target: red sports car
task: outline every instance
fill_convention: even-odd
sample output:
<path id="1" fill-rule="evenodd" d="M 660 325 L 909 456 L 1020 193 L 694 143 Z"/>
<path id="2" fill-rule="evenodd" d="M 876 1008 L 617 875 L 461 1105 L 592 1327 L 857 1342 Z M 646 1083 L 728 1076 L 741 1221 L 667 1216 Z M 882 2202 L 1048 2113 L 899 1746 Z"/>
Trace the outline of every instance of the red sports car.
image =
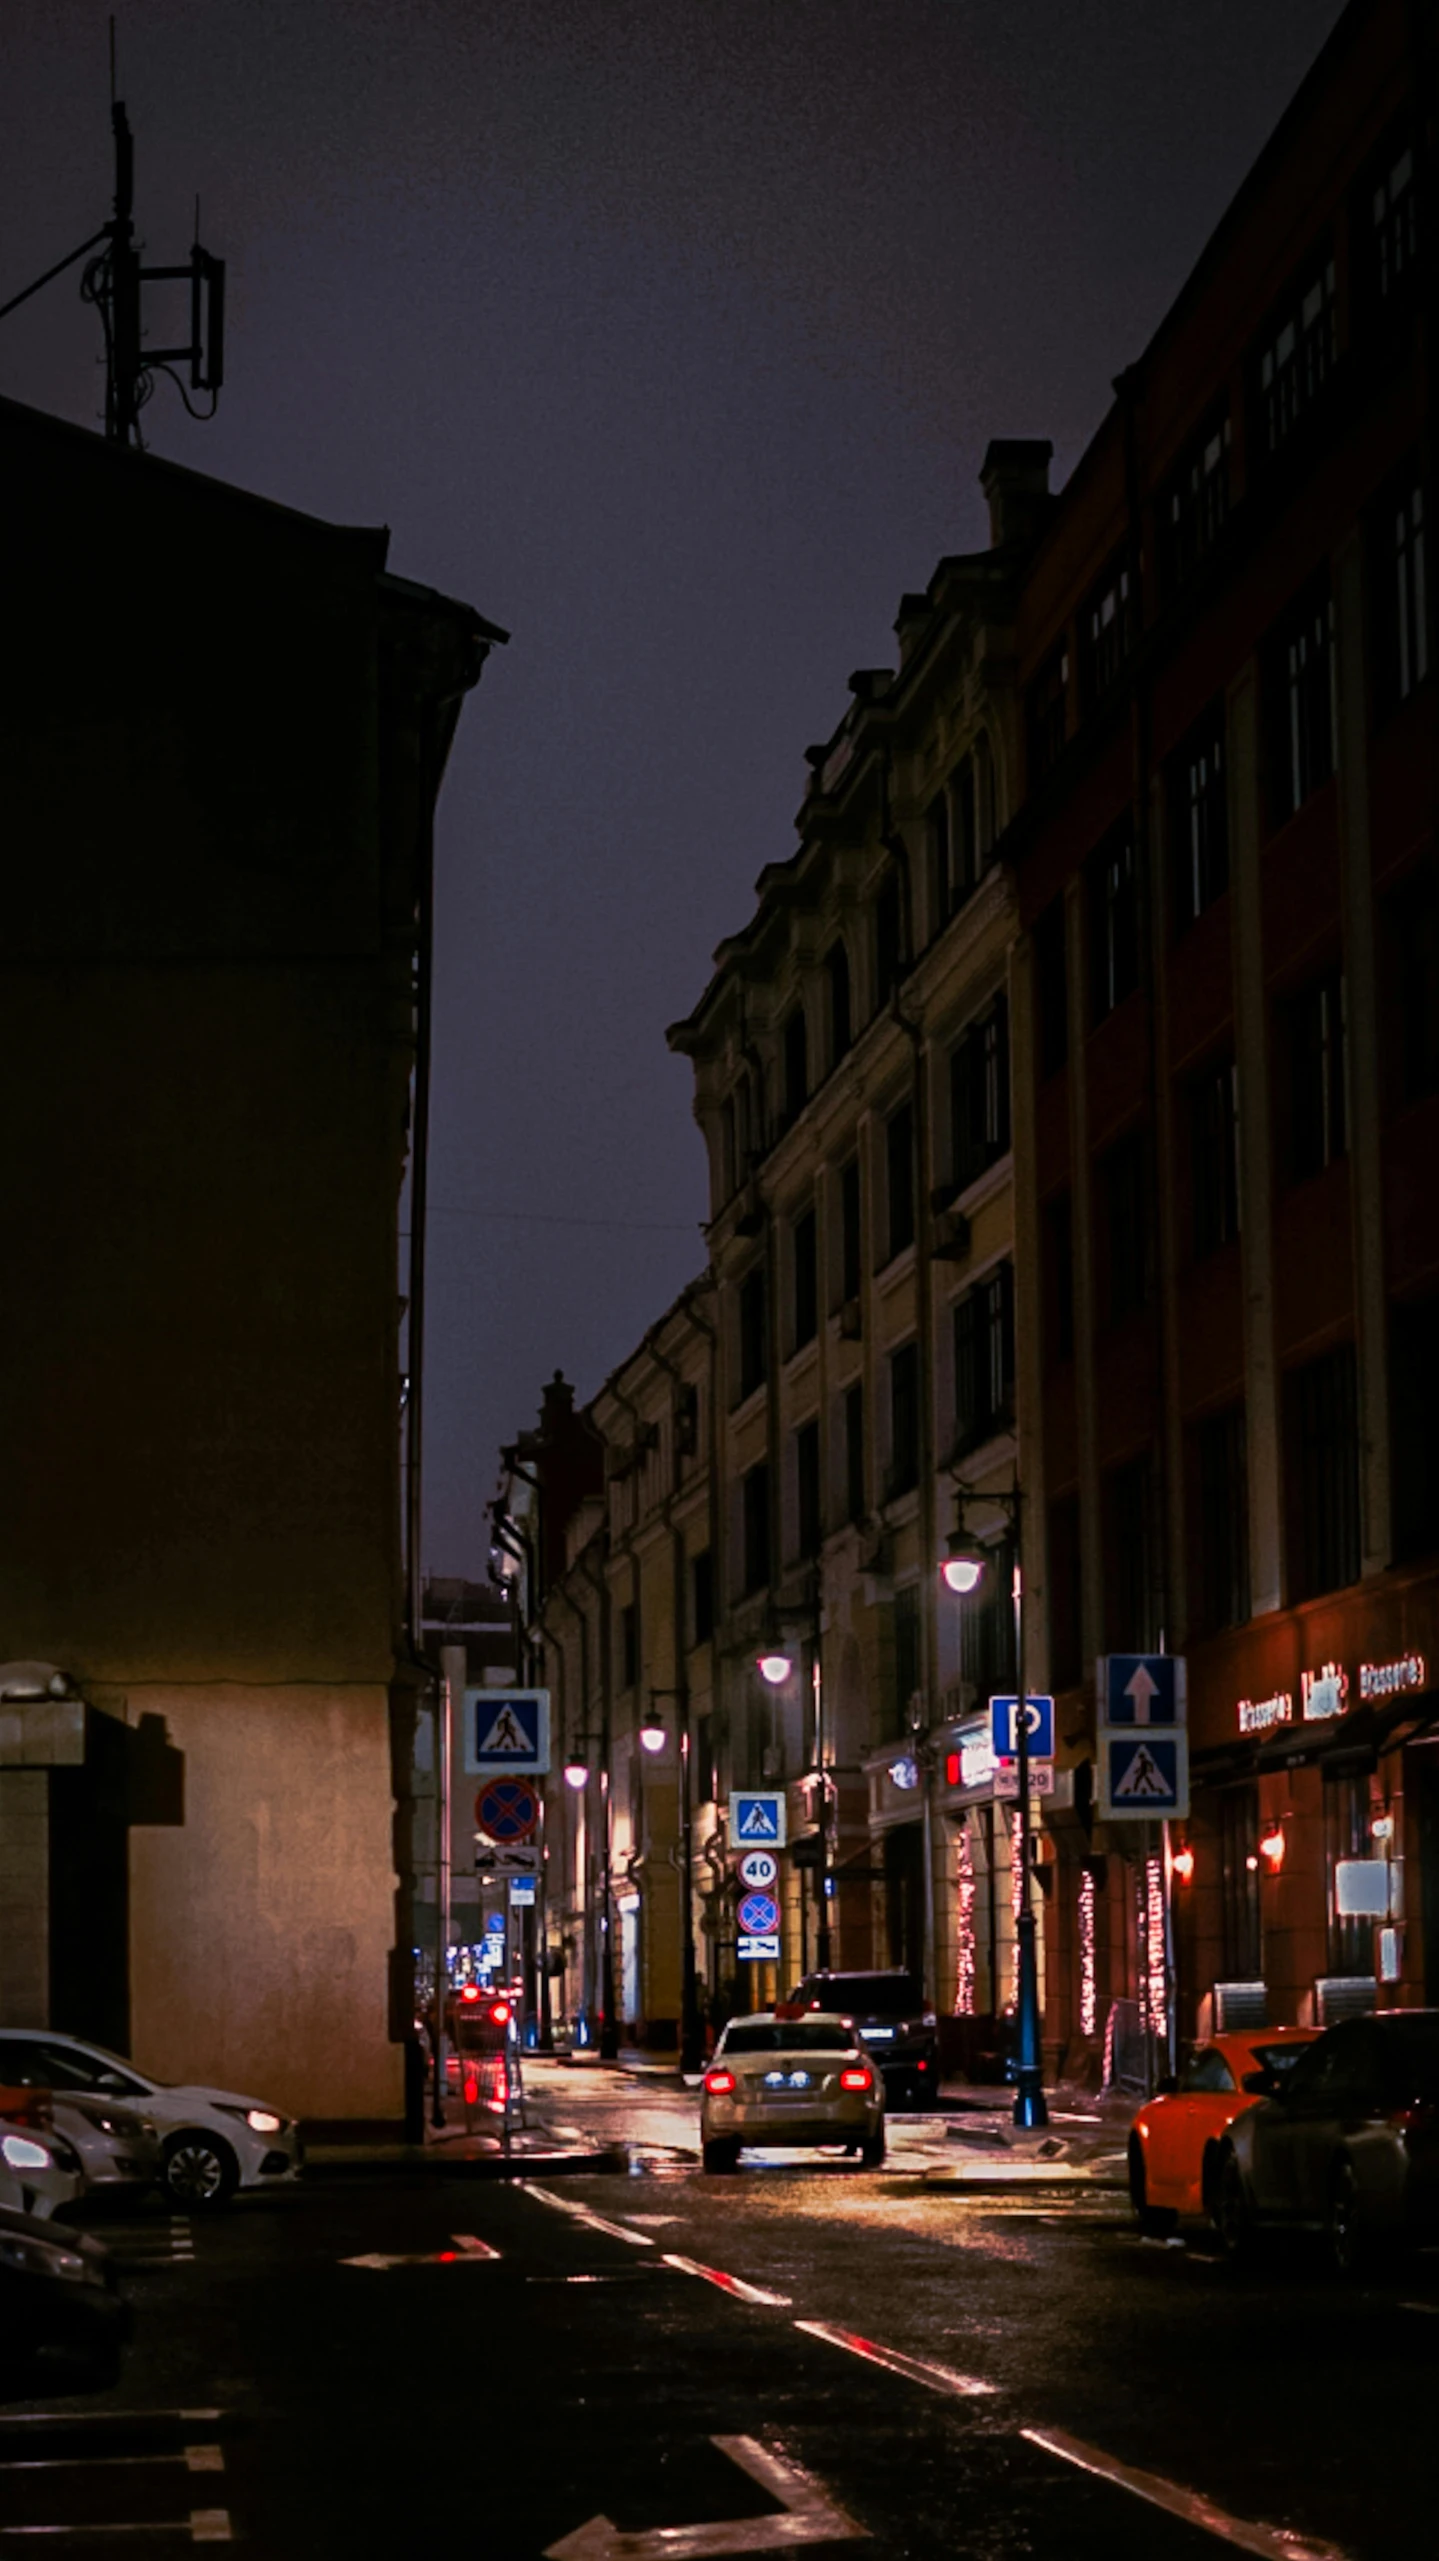
<path id="1" fill-rule="evenodd" d="M 1245 2087 L 1250 2076 L 1285 2072 L 1320 2031 L 1312 2028 L 1278 2027 L 1228 2031 L 1194 2047 L 1175 2085 L 1146 2103 L 1134 2121 L 1128 2145 L 1129 2189 L 1142 2233 L 1157 2237 L 1168 2236 L 1181 2215 L 1199 2216 L 1213 2213 L 1213 2181 L 1223 2134 L 1235 2117 L 1255 2103 L 1260 2091 Z"/>

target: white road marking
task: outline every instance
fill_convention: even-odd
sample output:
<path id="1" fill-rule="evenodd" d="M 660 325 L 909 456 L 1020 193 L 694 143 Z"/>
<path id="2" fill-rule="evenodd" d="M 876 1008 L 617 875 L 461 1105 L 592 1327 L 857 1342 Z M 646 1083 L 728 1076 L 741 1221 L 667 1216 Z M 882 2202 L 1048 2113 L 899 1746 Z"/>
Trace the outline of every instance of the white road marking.
<path id="1" fill-rule="evenodd" d="M 161 2451 L 139 2454 L 87 2456 L 64 2456 L 0 2460 L 0 2470 L 7 2472 L 47 2469 L 93 2468 L 169 2464 L 183 2464 L 191 2472 L 224 2470 L 224 2451 L 218 2446 L 190 2446 L 177 2451 Z"/>
<path id="2" fill-rule="evenodd" d="M 547 2549 L 542 2561 L 720 2561 L 720 2556 L 791 2550 L 800 2545 L 869 2539 L 869 2532 L 833 2503 L 822 2485 L 800 2467 L 748 2437 L 715 2436 L 710 2441 L 783 2506 L 777 2515 L 705 2525 L 681 2526 L 631 2534 L 622 2532 L 608 2519 L 599 2515 Z"/>
<path id="3" fill-rule="evenodd" d="M 89 2534 L 154 2536 L 175 2533 L 186 2534 L 195 2543 L 230 2542 L 233 2538 L 228 2511 L 222 2509 L 192 2510 L 187 2518 L 152 2521 L 17 2525 L 0 2525 L 0 2540 L 45 2537 L 72 2538 Z"/>
<path id="4" fill-rule="evenodd" d="M 502 2253 L 474 2235 L 456 2234 L 452 2236 L 455 2247 L 435 2252 L 386 2254 L 374 2252 L 343 2259 L 337 2264 L 372 2270 L 386 2270 L 396 2267 L 489 2263 L 499 2260 Z"/>
<path id="5" fill-rule="evenodd" d="M 930 2389 L 955 2397 L 968 2398 L 990 2396 L 997 2388 L 983 2379 L 968 2376 L 930 2360 L 916 2358 L 886 2347 L 834 2324 L 801 2320 L 794 2324 L 797 2329 L 887 2368 Z"/>
<path id="6" fill-rule="evenodd" d="M 517 2184 L 524 2193 L 586 2225 L 637 2247 L 652 2248 L 656 2245 L 646 2234 L 606 2219 L 581 2202 L 567 2198 L 523 2178 Z"/>
<path id="7" fill-rule="evenodd" d="M 707 2281 L 739 2299 L 764 2306 L 788 2308 L 792 2300 L 789 2296 L 765 2290 L 737 2277 L 674 2253 L 664 2253 L 664 2264 Z"/>
<path id="8" fill-rule="evenodd" d="M 680 2216 L 673 2214 L 636 2213 L 625 2216 L 625 2221 L 638 2227 L 650 2227 L 657 2228 L 669 2225 L 682 2220 Z"/>
<path id="9" fill-rule="evenodd" d="M 1398 2308 L 1414 2312 L 1432 2315 L 1439 2315 L 1439 2302 L 1428 2302 L 1416 2300 L 1400 2301 Z"/>
<path id="10" fill-rule="evenodd" d="M 1132 2467 L 1061 2431 L 1026 2428 L 1019 2431 L 1026 2440 L 1082 2470 L 1109 2481 L 1145 2501 L 1265 2561 L 1347 2561 L 1339 2547 L 1290 2531 L 1234 2518 L 1201 2495 L 1154 2474 Z"/>

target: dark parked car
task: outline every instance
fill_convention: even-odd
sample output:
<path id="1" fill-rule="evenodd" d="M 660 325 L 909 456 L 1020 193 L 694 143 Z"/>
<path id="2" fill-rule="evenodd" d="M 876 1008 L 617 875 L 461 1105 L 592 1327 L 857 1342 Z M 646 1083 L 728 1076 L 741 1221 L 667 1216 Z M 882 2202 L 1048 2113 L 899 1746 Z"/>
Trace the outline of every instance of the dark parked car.
<path id="1" fill-rule="evenodd" d="M 880 2069 L 888 2107 L 922 2104 L 939 2093 L 939 2050 L 936 2015 L 926 2008 L 919 1977 L 901 1969 L 857 1972 L 817 1971 L 806 1976 L 783 2007 L 788 2013 L 811 2010 L 841 2013 L 853 2020 L 872 2062 Z"/>
<path id="2" fill-rule="evenodd" d="M 1336 2024 L 1306 2049 L 1283 2079 L 1261 2072 L 1246 2077 L 1244 2086 L 1261 2097 L 1228 2128 L 1218 2171 L 1214 2217 L 1228 2254 L 1240 2256 L 1259 2232 L 1287 2227 L 1324 2233 L 1337 2268 L 1351 2274 L 1386 2247 L 1439 2239 L 1439 2009 L 1382 2012 Z"/>
<path id="3" fill-rule="evenodd" d="M 25 2399 L 59 2393 L 88 2393 L 108 2389 L 118 2381 L 124 2349 L 131 2330 L 131 2309 L 119 2293 L 111 2252 L 92 2235 L 8 2209 L 0 2209 L 0 2400 Z"/>

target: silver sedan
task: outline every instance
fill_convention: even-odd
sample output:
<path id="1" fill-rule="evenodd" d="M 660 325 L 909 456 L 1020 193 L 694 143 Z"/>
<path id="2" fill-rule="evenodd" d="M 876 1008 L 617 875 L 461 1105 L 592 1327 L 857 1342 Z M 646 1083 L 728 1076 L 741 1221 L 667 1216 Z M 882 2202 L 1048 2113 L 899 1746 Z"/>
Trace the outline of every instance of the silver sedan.
<path id="1" fill-rule="evenodd" d="M 53 2096 L 51 2104 L 54 2125 L 73 2145 L 83 2165 L 87 2194 L 139 2194 L 160 2183 L 164 2168 L 163 2146 L 154 2120 L 135 2110 L 95 2096 L 69 2093 Z"/>
<path id="2" fill-rule="evenodd" d="M 884 2092 L 881 2076 L 864 2051 L 852 2019 L 813 2011 L 796 2020 L 763 2013 L 729 2022 L 701 2084 L 701 2139 L 703 2167 L 710 2172 L 732 2172 L 745 2145 L 763 2148 L 838 2145 L 858 2155 L 864 2168 L 878 2168 L 885 2156 Z"/>

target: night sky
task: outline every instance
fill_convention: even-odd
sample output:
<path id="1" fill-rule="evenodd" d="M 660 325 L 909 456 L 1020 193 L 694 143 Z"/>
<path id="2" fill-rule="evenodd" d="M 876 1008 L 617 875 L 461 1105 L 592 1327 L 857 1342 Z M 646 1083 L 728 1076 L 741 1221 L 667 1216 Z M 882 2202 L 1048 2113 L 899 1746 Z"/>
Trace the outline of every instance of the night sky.
<path id="1" fill-rule="evenodd" d="M 120 82 L 137 138 L 137 217 L 149 260 L 184 258 L 198 189 L 205 243 L 229 261 L 228 385 L 214 426 L 193 426 L 164 384 L 144 420 L 154 450 L 326 518 L 392 527 L 391 565 L 471 603 L 513 632 L 466 709 L 440 807 L 426 1565 L 482 1573 L 498 1444 L 534 1419 L 542 1380 L 559 1365 L 589 1394 L 704 1261 L 705 1172 L 685 1064 L 667 1055 L 663 1027 L 695 1004 L 718 939 L 746 921 L 760 865 L 791 853 L 807 743 L 831 733 L 851 668 L 892 663 L 898 596 L 986 534 L 976 475 L 990 436 L 1051 436 L 1063 479 L 1338 15 L 1331 0 L 559 0 L 144 0 L 119 10 Z M 5 0 L 0 17 L 0 301 L 96 229 L 111 209 L 104 0 Z M 0 328 L 0 391 L 87 423 L 101 405 L 97 326 L 68 276 Z"/>

